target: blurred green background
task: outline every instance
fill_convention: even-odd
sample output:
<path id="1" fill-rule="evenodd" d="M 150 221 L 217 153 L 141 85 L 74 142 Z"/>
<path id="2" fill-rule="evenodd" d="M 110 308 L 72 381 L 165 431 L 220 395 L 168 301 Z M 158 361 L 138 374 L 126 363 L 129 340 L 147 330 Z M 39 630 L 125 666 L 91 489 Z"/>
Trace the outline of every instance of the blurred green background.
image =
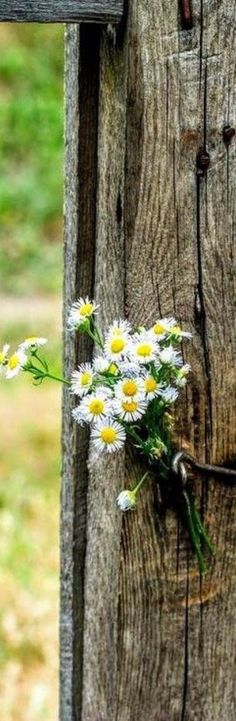
<path id="1" fill-rule="evenodd" d="M 14 25 L 0 25 L 0 154 L 1 162 L 0 185 L 0 296 L 2 312 L 1 342 L 11 342 L 13 348 L 27 335 L 46 335 L 50 340 L 45 354 L 55 369 L 60 371 L 61 336 L 62 231 L 63 117 L 63 30 L 62 26 Z M 38 388 L 32 386 L 30 378 L 22 376 L 7 382 L 1 375 L 2 430 L 0 438 L 0 540 L 1 570 L 0 685 L 1 711 L 4 721 L 55 721 L 57 714 L 58 622 L 58 557 L 60 393 L 61 389 L 49 382 Z"/>

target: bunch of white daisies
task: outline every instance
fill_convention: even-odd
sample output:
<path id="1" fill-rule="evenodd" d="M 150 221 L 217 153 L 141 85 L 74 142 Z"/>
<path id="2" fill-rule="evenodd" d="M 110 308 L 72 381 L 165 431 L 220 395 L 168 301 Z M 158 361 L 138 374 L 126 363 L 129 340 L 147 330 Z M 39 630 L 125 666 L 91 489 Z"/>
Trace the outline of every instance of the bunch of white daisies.
<path id="1" fill-rule="evenodd" d="M 125 320 L 115 320 L 108 328 L 104 338 L 97 326 L 96 319 L 97 307 L 93 300 L 80 298 L 71 308 L 68 322 L 70 330 L 89 333 L 99 350 L 92 363 L 81 364 L 72 374 L 71 385 L 72 392 L 79 398 L 79 403 L 72 414 L 79 425 L 91 424 L 91 439 L 97 451 L 110 453 L 118 451 L 123 445 L 128 435 L 134 442 L 150 459 L 160 458 L 167 450 L 166 443 L 171 421 L 170 408 L 177 398 L 180 388 L 185 385 L 190 366 L 184 363 L 181 352 L 178 347 L 183 338 L 190 338 L 191 334 L 181 330 L 174 318 L 166 318 L 156 321 L 150 329 L 140 327 L 133 331 L 129 322 Z"/>

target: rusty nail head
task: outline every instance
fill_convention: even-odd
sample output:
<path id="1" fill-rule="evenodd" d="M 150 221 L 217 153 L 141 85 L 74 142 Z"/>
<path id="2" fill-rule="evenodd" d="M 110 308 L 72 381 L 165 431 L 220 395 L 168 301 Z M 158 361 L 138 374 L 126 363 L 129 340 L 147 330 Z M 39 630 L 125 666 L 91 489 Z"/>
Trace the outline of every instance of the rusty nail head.
<path id="1" fill-rule="evenodd" d="M 197 163 L 197 175 L 203 176 L 204 174 L 207 170 L 210 164 L 210 156 L 209 154 L 204 148 L 200 148 L 198 152 L 196 161 Z"/>
<path id="2" fill-rule="evenodd" d="M 223 128 L 223 139 L 226 145 L 228 146 L 230 143 L 235 134 L 235 129 L 232 127 L 228 125 Z"/>
<path id="3" fill-rule="evenodd" d="M 183 29 L 187 30 L 192 29 L 193 25 L 192 3 L 192 0 L 180 0 L 180 9 L 182 25 Z"/>

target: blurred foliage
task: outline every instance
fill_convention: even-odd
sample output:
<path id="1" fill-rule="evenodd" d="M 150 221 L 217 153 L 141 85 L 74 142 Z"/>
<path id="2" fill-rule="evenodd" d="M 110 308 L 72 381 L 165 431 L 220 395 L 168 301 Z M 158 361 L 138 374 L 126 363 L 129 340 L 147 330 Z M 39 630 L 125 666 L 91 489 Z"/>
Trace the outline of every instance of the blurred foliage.
<path id="1" fill-rule="evenodd" d="M 60 372 L 61 310 L 57 292 L 61 289 L 62 272 L 61 253 L 63 145 L 63 30 L 62 26 L 18 25 L 0 25 L 1 52 L 0 57 L 0 148 L 1 164 L 0 187 L 0 284 L 2 317 L 1 324 L 1 342 L 10 342 L 14 348 L 26 335 L 42 335 L 49 338 L 49 343 L 43 352 L 56 372 Z M 60 386 L 47 381 L 39 388 L 33 386 L 30 378 L 22 373 L 17 379 L 6 382 L 1 375 L 1 405 L 3 422 L 0 440 L 0 544 L 1 566 L 0 655 L 0 683 L 1 711 L 4 721 L 54 721 L 57 715 L 58 637 L 58 607 L 59 585 L 58 552 L 60 437 Z"/>
<path id="2" fill-rule="evenodd" d="M 25 293 L 57 291 L 61 286 L 61 234 L 63 151 L 63 30 L 62 26 L 30 25 L 6 25 L 0 27 L 1 52 L 0 57 L 0 147 L 1 165 L 0 188 L 0 214 L 1 218 L 0 239 L 0 282 L 1 292 Z"/>

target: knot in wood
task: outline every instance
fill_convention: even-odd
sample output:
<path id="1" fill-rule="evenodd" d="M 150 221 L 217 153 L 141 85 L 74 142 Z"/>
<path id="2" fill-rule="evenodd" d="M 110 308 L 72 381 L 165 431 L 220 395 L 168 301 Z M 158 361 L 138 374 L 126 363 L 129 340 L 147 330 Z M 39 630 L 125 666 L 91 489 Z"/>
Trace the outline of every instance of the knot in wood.
<path id="1" fill-rule="evenodd" d="M 227 147 L 229 145 L 231 141 L 235 134 L 235 129 L 232 127 L 228 125 L 223 128 L 223 139 Z"/>
<path id="2" fill-rule="evenodd" d="M 196 161 L 197 163 L 197 175 L 202 176 L 204 175 L 208 168 L 210 164 L 210 156 L 208 152 L 204 149 L 200 148 L 198 152 Z"/>

